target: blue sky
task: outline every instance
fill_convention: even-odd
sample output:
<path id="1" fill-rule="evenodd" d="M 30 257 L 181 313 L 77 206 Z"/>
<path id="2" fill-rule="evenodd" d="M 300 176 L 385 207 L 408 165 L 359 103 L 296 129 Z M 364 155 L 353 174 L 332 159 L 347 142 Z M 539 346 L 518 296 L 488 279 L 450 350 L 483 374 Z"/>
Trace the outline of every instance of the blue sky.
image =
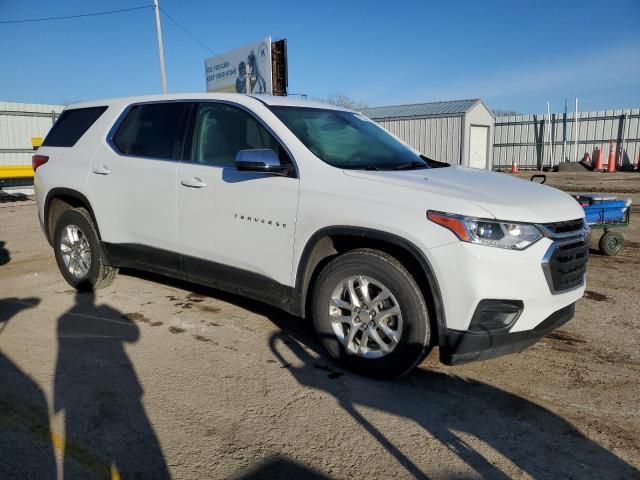
<path id="1" fill-rule="evenodd" d="M 339 92 L 374 106 L 440 100 L 482 97 L 492 108 L 534 113 L 545 111 L 548 100 L 556 111 L 562 110 L 564 98 L 580 97 L 581 110 L 640 107 L 640 0 L 592 1 L 379 1 L 230 1 L 160 0 L 160 6 L 218 54 L 268 35 L 289 40 L 289 91 L 319 98 Z M 27 24 L 0 24 L 0 100 L 54 103 L 161 92 L 153 10 L 146 9 L 114 15 Z M 204 91 L 204 59 L 211 55 L 166 18 L 162 18 L 169 92 Z M 110 1 L 72 0 L 46 1 L 0 0 L 0 20 L 59 16 L 132 7 L 153 2 L 149 0 Z"/>

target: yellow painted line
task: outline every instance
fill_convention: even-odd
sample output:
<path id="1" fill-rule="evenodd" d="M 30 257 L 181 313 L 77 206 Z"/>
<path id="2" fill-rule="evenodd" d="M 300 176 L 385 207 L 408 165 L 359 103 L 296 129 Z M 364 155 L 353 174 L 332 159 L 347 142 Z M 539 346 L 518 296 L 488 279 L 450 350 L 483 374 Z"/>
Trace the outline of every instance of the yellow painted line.
<path id="1" fill-rule="evenodd" d="M 65 454 L 66 442 L 64 437 L 52 431 L 51 432 L 51 442 L 54 449 L 58 452 L 63 455 Z M 112 463 L 109 468 L 110 470 L 110 480 L 121 480 L 121 476 L 116 466 Z M 93 464 L 93 462 L 86 462 L 86 458 L 85 460 L 86 466 L 96 471 L 103 471 L 102 469 Z M 75 458 L 76 461 L 82 461 L 81 459 Z M 76 449 L 78 451 L 74 452 L 77 454 L 80 450 Z"/>
<path id="2" fill-rule="evenodd" d="M 15 178 L 32 178 L 34 175 L 34 173 L 31 165 L 8 165 L 6 166 L 0 166 L 0 178 L 6 179 Z"/>
<path id="3" fill-rule="evenodd" d="M 60 435 L 52 431 L 51 434 L 51 442 L 54 449 L 61 452 L 64 452 L 65 446 L 65 439 Z"/>
<path id="4" fill-rule="evenodd" d="M 121 480 L 121 477 L 117 468 L 115 465 L 111 464 L 110 470 L 110 474 L 111 480 Z"/>

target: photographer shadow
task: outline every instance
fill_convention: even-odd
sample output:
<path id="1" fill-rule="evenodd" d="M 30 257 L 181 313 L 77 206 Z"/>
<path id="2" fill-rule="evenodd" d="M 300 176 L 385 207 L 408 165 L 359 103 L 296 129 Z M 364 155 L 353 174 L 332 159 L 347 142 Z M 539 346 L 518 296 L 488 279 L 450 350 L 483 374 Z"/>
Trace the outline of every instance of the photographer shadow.
<path id="1" fill-rule="evenodd" d="M 56 466 L 51 437 L 48 408 L 45 394 L 35 381 L 20 369 L 0 350 L 0 479 L 49 478 L 56 478 Z M 0 299 L 0 337 L 9 320 L 24 310 L 35 307 L 41 302 L 38 298 L 14 298 Z"/>
<path id="2" fill-rule="evenodd" d="M 158 440 L 145 411 L 142 400 L 143 391 L 132 364 L 125 350 L 125 344 L 137 342 L 140 335 L 137 325 L 117 310 L 107 305 L 95 305 L 94 292 L 77 293 L 75 305 L 58 319 L 58 353 L 54 385 L 54 410 L 65 414 L 64 478 L 143 478 L 166 479 L 170 478 L 165 460 Z"/>

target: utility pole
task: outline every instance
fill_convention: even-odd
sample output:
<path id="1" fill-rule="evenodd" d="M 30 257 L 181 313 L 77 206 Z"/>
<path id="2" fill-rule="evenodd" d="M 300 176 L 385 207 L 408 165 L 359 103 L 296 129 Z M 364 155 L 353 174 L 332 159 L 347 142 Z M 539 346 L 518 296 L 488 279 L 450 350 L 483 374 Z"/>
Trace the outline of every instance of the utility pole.
<path id="1" fill-rule="evenodd" d="M 162 36 L 160 17 L 160 13 L 159 9 L 158 0 L 154 0 L 154 8 L 156 24 L 159 55 L 161 75 L 162 93 L 166 95 L 167 91 L 165 69 L 164 54 Z"/>

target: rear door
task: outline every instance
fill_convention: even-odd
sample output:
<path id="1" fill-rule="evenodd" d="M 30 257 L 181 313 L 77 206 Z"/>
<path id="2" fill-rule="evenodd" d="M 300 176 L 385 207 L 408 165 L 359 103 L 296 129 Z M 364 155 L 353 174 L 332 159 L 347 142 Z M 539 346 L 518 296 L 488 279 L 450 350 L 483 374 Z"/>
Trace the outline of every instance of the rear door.
<path id="1" fill-rule="evenodd" d="M 178 220 L 180 251 L 185 272 L 192 280 L 210 283 L 212 275 L 225 275 L 222 280 L 233 283 L 241 282 L 244 289 L 269 289 L 260 278 L 286 285 L 290 284 L 293 246 L 298 201 L 299 181 L 296 174 L 286 177 L 263 173 L 237 171 L 234 162 L 238 150 L 271 148 L 275 151 L 282 162 L 292 162 L 291 156 L 271 131 L 254 114 L 239 106 L 222 102 L 201 102 L 195 113 L 189 147 L 185 149 L 185 161 L 179 165 L 177 182 L 178 188 Z"/>
<path id="2" fill-rule="evenodd" d="M 103 241 L 107 243 L 107 252 L 129 265 L 156 266 L 152 270 L 179 270 L 176 195 L 176 175 L 178 162 L 181 152 L 185 125 L 192 104 L 187 102 L 160 102 L 133 105 L 127 109 L 94 157 L 89 177 L 89 190 Z"/>

